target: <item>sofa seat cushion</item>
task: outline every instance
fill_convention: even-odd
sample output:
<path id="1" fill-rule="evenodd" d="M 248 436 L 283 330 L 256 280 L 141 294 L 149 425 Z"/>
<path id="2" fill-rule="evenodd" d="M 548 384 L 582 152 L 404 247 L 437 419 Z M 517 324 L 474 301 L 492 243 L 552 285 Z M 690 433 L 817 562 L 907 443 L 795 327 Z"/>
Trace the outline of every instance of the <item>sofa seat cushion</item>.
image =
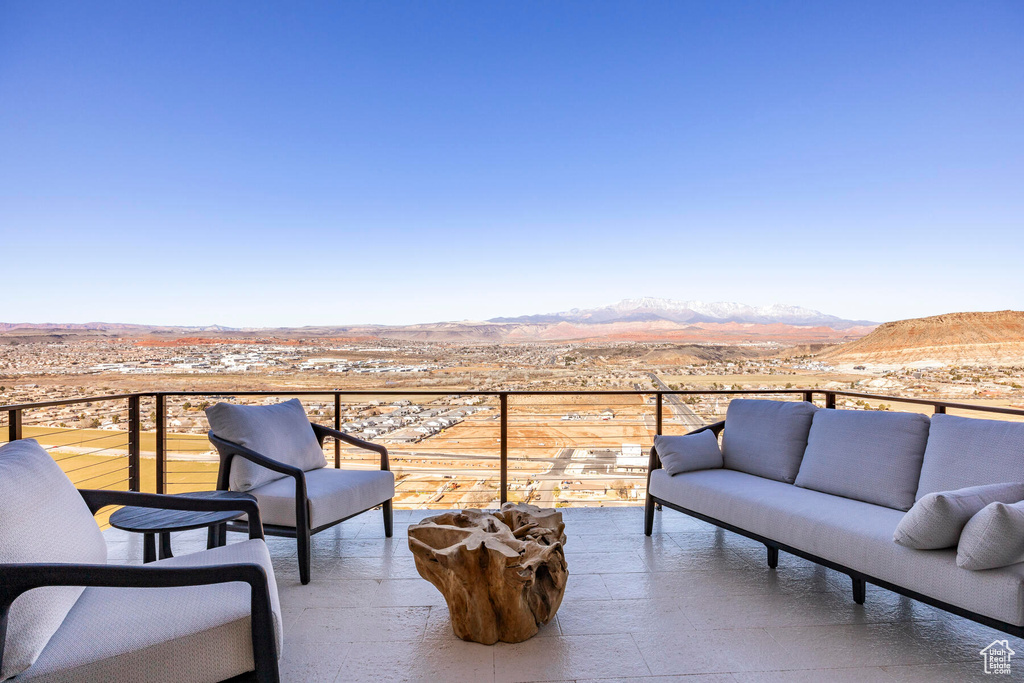
<path id="1" fill-rule="evenodd" d="M 916 496 L 918 500 L 930 493 L 1010 481 L 1024 481 L 1024 424 L 1004 421 L 961 417 L 942 414 L 933 415 Z"/>
<path id="2" fill-rule="evenodd" d="M 915 550 L 893 543 L 893 534 L 904 513 L 893 509 L 835 496 L 725 469 L 685 473 L 672 477 L 658 469 L 651 473 L 650 492 L 656 497 L 885 581 L 989 617 L 1017 625 L 1024 625 L 1024 563 L 982 572 L 973 572 L 956 567 L 956 550 Z"/>
<path id="3" fill-rule="evenodd" d="M 326 458 L 299 399 L 293 399 L 276 404 L 265 406 L 252 406 L 218 403 L 205 410 L 212 432 L 218 437 L 245 447 L 271 459 L 306 471 L 327 466 Z M 229 479 L 231 491 L 247 491 L 285 476 L 236 455 L 232 461 Z"/>
<path id="4" fill-rule="evenodd" d="M 332 523 L 381 504 L 394 496 L 395 486 L 394 474 L 390 471 L 372 470 L 353 470 L 322 468 L 305 473 L 311 529 Z M 288 476 L 250 491 L 257 499 L 263 524 L 296 527 L 295 478 Z"/>
<path id="5" fill-rule="evenodd" d="M 727 410 L 722 448 L 724 467 L 784 482 L 791 483 L 795 480 L 807 443 L 808 434 L 816 408 L 812 403 L 746 399 L 736 399 L 731 401 Z"/>
<path id="6" fill-rule="evenodd" d="M 253 670 L 250 616 L 250 589 L 247 583 L 235 582 L 205 586 L 166 588 L 86 588 L 34 665 L 16 680 L 56 682 L 87 681 L 219 681 Z M 190 567 L 244 562 L 261 564 L 267 572 L 279 655 L 283 644 L 280 605 L 269 552 L 263 540 L 249 540 L 214 549 L 163 560 L 153 566 Z"/>
<path id="7" fill-rule="evenodd" d="M 920 414 L 830 409 L 819 411 L 815 414 L 808 438 L 807 447 L 795 482 L 797 486 L 905 511 L 914 505 L 929 429 L 929 417 Z"/>
<path id="8" fill-rule="evenodd" d="M 0 448 L 0 563 L 70 563 L 105 564 L 108 557 L 105 541 L 93 516 L 79 493 L 51 456 L 34 439 L 15 440 Z M 29 591 L 13 601 L 8 617 L 8 627 L 0 680 L 14 676 L 32 665 L 82 594 L 82 587 L 43 587 Z"/>

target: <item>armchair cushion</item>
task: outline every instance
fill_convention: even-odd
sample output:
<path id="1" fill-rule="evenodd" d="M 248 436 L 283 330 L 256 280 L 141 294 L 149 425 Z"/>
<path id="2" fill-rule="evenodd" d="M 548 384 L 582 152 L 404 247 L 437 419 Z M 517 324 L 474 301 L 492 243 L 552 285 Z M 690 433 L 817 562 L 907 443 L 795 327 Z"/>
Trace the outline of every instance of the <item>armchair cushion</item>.
<path id="1" fill-rule="evenodd" d="M 326 459 L 299 399 L 291 400 L 268 406 L 247 406 L 219 403 L 209 407 L 205 411 L 212 431 L 219 437 L 250 449 L 273 460 L 308 471 L 327 466 Z M 230 489 L 236 491 L 247 491 L 286 476 L 258 465 L 237 455 L 232 462 L 229 481 Z"/>
<path id="2" fill-rule="evenodd" d="M 0 563 L 106 563 L 107 548 L 96 521 L 81 496 L 53 458 L 33 439 L 25 439 L 12 442 L 0 448 Z M 30 667 L 59 628 L 83 591 L 82 587 L 46 587 L 29 591 L 15 600 L 10 609 L 7 634 L 0 680 L 14 676 Z"/>
<path id="3" fill-rule="evenodd" d="M 391 471 L 371 470 L 345 470 L 329 468 L 322 468 L 305 473 L 310 513 L 310 527 L 314 529 L 340 520 L 378 505 L 392 498 L 395 492 L 394 475 Z M 295 478 L 288 476 L 248 491 L 257 498 L 263 523 L 288 527 L 296 527 Z"/>
<path id="4" fill-rule="evenodd" d="M 241 581 L 214 585 L 166 588 L 86 588 L 34 665 L 18 681 L 221 681 L 253 670 L 250 616 L 250 587 Z M 281 611 L 270 556 L 263 540 L 249 540 L 210 550 L 162 560 L 152 565 L 188 567 L 238 563 L 257 563 L 266 569 L 279 654 L 282 647 Z"/>

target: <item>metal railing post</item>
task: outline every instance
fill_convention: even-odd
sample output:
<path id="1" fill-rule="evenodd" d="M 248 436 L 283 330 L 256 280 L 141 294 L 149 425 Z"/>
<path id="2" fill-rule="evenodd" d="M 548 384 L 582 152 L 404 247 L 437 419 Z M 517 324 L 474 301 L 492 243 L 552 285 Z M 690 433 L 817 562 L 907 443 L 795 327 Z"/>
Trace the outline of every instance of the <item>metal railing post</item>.
<path id="1" fill-rule="evenodd" d="M 340 393 L 335 392 L 334 397 L 334 430 L 341 431 L 341 408 Z M 334 447 L 335 451 L 335 468 L 340 469 L 340 439 L 335 439 Z"/>
<path id="2" fill-rule="evenodd" d="M 662 392 L 656 392 L 656 435 L 662 435 L 663 425 L 663 396 Z"/>
<path id="3" fill-rule="evenodd" d="M 500 503 L 503 504 L 507 502 L 507 464 L 508 448 L 507 444 L 508 436 L 508 393 L 502 392 L 499 397 L 500 403 Z"/>
<path id="4" fill-rule="evenodd" d="M 22 438 L 22 410 L 18 409 L 8 411 L 9 430 L 8 441 L 15 441 Z"/>
<path id="5" fill-rule="evenodd" d="M 156 492 L 160 494 L 165 493 L 166 485 L 165 479 L 166 457 L 166 397 L 162 394 L 157 394 L 155 398 L 155 418 L 156 442 L 155 446 L 156 458 Z"/>
<path id="6" fill-rule="evenodd" d="M 134 395 L 128 398 L 128 483 L 130 491 L 141 491 L 140 482 L 140 438 L 141 434 L 140 423 L 140 395 Z"/>

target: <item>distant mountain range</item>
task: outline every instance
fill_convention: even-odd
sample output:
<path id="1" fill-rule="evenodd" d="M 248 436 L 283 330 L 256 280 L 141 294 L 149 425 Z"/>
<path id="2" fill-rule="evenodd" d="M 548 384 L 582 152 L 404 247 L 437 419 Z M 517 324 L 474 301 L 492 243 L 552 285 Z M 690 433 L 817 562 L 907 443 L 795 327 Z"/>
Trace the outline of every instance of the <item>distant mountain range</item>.
<path id="1" fill-rule="evenodd" d="M 802 307 L 778 305 L 756 307 L 744 304 L 725 302 L 678 301 L 649 297 L 638 299 L 627 299 L 606 307 L 478 321 L 456 321 L 397 326 L 371 325 L 314 326 L 295 328 L 235 328 L 220 326 L 159 326 L 113 323 L 56 324 L 52 323 L 0 323 L 0 334 L 42 341 L 66 335 L 93 335 L 166 339 L 181 337 L 224 339 L 331 337 L 358 339 L 386 338 L 425 341 L 497 342 L 590 340 L 734 343 L 768 341 L 791 343 L 832 343 L 859 338 L 874 329 L 876 323 L 844 319 Z"/>
<path id="2" fill-rule="evenodd" d="M 732 302 L 679 301 L 663 298 L 645 297 L 637 299 L 625 299 L 615 304 L 598 308 L 586 309 L 572 309 L 566 312 L 489 319 L 494 323 L 551 323 L 566 322 L 580 324 L 667 321 L 679 323 L 714 323 L 779 324 L 802 326 L 823 326 L 838 330 L 855 327 L 872 326 L 878 324 L 870 321 L 844 319 L 807 308 L 777 304 L 765 306 L 754 306 Z"/>

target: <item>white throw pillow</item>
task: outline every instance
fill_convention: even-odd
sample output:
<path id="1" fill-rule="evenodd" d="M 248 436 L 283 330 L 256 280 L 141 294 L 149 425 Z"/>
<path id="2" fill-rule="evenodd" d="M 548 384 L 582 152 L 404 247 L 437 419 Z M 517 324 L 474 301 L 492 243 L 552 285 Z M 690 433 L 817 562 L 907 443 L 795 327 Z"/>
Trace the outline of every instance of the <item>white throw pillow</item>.
<path id="1" fill-rule="evenodd" d="M 308 471 L 326 466 L 326 459 L 299 399 L 291 400 L 268 406 L 246 406 L 221 403 L 209 407 L 205 410 L 212 432 L 217 436 L 250 449 L 273 460 Z M 240 456 L 233 458 L 230 476 L 230 489 L 236 491 L 248 491 L 286 476 L 258 465 Z"/>
<path id="2" fill-rule="evenodd" d="M 716 436 L 710 429 L 693 434 L 678 436 L 656 436 L 654 445 L 664 470 L 672 475 L 690 471 L 723 468 L 723 456 Z"/>
<path id="3" fill-rule="evenodd" d="M 960 537 L 957 556 L 957 565 L 962 568 L 972 570 L 982 570 L 1006 566 L 1024 561 L 1024 502 L 1009 504 L 996 502 L 987 506 L 975 515 L 966 525 Z"/>
<path id="4" fill-rule="evenodd" d="M 894 533 L 894 541 L 906 547 L 923 550 L 949 548 L 956 545 L 965 526 L 972 517 L 993 502 L 1014 503 L 1024 500 L 1024 483 L 1014 482 L 969 487 L 951 491 L 927 494 L 917 501 L 901 520 Z"/>

